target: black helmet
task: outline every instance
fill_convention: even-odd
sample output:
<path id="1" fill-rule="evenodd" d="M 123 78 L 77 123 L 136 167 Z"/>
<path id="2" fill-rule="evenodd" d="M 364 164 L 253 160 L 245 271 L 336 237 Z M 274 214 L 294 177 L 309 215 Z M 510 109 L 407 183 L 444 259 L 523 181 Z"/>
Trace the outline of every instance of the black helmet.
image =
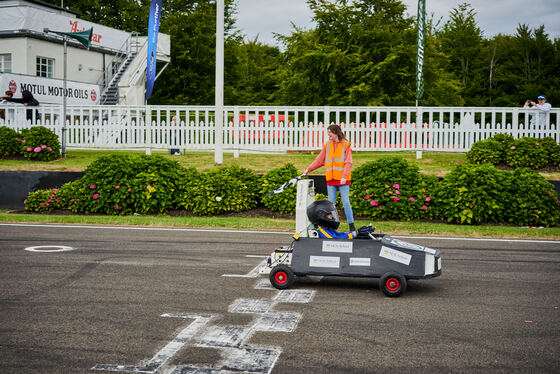
<path id="1" fill-rule="evenodd" d="M 338 216 L 336 212 L 336 208 L 334 204 L 328 200 L 323 199 L 321 200 L 317 200 L 307 207 L 307 215 L 309 219 L 313 224 L 331 228 L 336 230 L 339 226 Z M 326 216 L 332 213 L 332 219 Z"/>

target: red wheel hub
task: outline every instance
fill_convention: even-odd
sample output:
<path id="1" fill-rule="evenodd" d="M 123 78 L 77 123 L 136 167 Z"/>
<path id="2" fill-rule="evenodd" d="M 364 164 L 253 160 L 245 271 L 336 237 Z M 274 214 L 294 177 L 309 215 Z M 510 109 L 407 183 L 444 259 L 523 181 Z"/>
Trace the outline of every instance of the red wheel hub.
<path id="1" fill-rule="evenodd" d="M 398 279 L 393 277 L 387 279 L 386 284 L 387 289 L 391 291 L 396 291 L 400 287 L 400 283 Z"/>
<path id="2" fill-rule="evenodd" d="M 284 284 L 287 282 L 288 278 L 287 274 L 283 271 L 280 271 L 275 274 L 275 279 L 278 284 Z"/>

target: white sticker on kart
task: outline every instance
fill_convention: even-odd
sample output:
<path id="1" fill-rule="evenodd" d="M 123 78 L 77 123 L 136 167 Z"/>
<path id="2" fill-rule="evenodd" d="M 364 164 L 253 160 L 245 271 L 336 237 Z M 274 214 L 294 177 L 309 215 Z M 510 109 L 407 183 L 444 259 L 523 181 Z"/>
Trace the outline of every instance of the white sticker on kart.
<path id="1" fill-rule="evenodd" d="M 323 241 L 322 244 L 322 251 L 325 252 L 349 253 L 352 253 L 353 247 L 353 242 L 349 241 L 348 242 L 328 241 Z"/>
<path id="2" fill-rule="evenodd" d="M 312 267 L 338 268 L 340 267 L 340 257 L 328 256 L 310 256 L 309 262 L 309 266 Z"/>
<path id="3" fill-rule="evenodd" d="M 409 249 L 421 251 L 422 251 L 426 248 L 423 246 L 419 245 L 403 241 L 396 239 L 392 239 L 391 242 L 392 244 Z"/>
<path id="4" fill-rule="evenodd" d="M 410 262 L 412 256 L 403 252 L 390 248 L 383 246 L 382 247 L 379 256 L 394 261 L 404 264 L 408 266 Z"/>
<path id="5" fill-rule="evenodd" d="M 349 265 L 352 266 L 367 266 L 367 267 L 371 266 L 371 258 L 355 258 L 351 257 L 350 260 Z"/>

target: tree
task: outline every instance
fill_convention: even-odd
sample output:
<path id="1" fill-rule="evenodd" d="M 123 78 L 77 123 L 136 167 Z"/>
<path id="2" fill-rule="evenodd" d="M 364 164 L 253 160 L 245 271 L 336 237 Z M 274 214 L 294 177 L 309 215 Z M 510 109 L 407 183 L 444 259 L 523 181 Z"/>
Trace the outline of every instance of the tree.
<path id="1" fill-rule="evenodd" d="M 463 87 L 462 94 L 466 101 L 467 105 L 483 105 L 485 98 L 485 91 L 484 78 L 487 74 L 482 74 L 485 66 L 481 57 L 484 53 L 485 47 L 482 31 L 478 26 L 475 19 L 476 13 L 474 9 L 467 3 L 462 3 L 450 12 L 450 18 L 444 25 L 442 30 L 438 33 L 438 37 L 441 41 L 441 51 L 449 57 L 449 64 L 445 70 L 452 72 L 457 79 L 459 79 Z"/>
<path id="2" fill-rule="evenodd" d="M 363 0 L 351 2 L 344 0 L 333 2 L 325 0 L 309 0 L 309 4 L 314 13 L 314 19 L 317 24 L 315 29 L 304 31 L 295 28 L 291 35 L 281 38 L 286 48 L 285 54 L 286 64 L 281 74 L 281 83 L 277 98 L 277 103 L 297 105 L 414 105 L 415 83 L 416 32 L 414 21 L 404 15 L 405 7 L 400 0 Z M 433 49 L 437 43 L 433 36 L 427 35 L 424 69 L 426 93 L 423 105 L 433 104 L 458 105 L 463 102 L 458 93 L 458 83 L 442 69 L 445 56 Z"/>
<path id="3" fill-rule="evenodd" d="M 282 54 L 278 48 L 262 44 L 256 39 L 245 42 L 241 40 L 237 41 L 232 40 L 229 46 L 228 51 L 233 60 L 226 80 L 228 83 L 229 90 L 225 92 L 225 99 L 226 104 L 235 105 L 268 105 L 272 100 L 278 86 L 278 72 L 282 63 Z"/>

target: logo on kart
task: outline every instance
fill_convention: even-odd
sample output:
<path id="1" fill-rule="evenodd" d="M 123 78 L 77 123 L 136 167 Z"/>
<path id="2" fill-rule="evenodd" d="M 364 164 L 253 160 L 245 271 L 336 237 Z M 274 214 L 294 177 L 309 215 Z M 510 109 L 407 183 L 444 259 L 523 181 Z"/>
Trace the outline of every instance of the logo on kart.
<path id="1" fill-rule="evenodd" d="M 310 256 L 309 261 L 309 266 L 312 267 L 320 267 L 335 268 L 339 268 L 340 266 L 340 257 L 328 256 Z"/>
<path id="2" fill-rule="evenodd" d="M 353 243 L 351 242 L 343 242 L 327 241 L 323 241 L 322 246 L 322 251 L 325 252 L 331 252 L 348 253 L 352 253 L 353 247 Z"/>
<path id="3" fill-rule="evenodd" d="M 95 89 L 92 89 L 90 93 L 90 96 L 92 101 L 96 101 L 97 97 L 97 94 Z"/>
<path id="4" fill-rule="evenodd" d="M 406 253 L 390 248 L 383 246 L 382 247 L 380 251 L 379 256 L 380 257 L 386 258 L 392 261 L 398 262 L 408 266 L 410 263 L 412 256 Z"/>
<path id="5" fill-rule="evenodd" d="M 17 85 L 15 81 L 13 80 L 11 80 L 8 85 L 9 90 L 13 93 L 15 93 L 17 89 Z"/>

